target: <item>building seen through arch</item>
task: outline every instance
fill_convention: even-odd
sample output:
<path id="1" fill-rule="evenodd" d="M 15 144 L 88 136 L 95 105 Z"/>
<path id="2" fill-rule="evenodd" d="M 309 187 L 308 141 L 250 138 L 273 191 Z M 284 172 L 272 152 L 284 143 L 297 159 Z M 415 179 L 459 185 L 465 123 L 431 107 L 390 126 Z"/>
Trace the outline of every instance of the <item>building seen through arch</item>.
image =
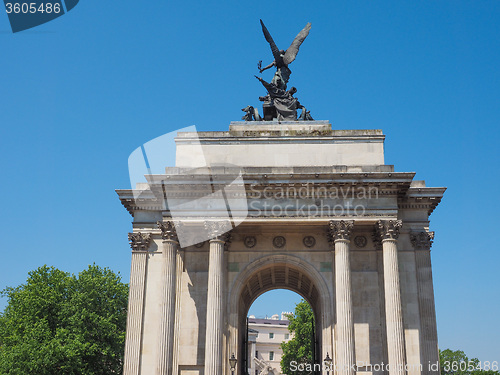
<path id="1" fill-rule="evenodd" d="M 248 318 L 248 342 L 247 347 L 248 355 L 248 374 L 257 375 L 277 375 L 281 374 L 281 369 L 280 364 L 282 352 L 281 343 L 289 341 L 293 336 L 288 329 L 288 318 L 287 313 L 281 313 L 280 315 L 276 314 L 268 318 L 257 318 L 251 314 Z"/>

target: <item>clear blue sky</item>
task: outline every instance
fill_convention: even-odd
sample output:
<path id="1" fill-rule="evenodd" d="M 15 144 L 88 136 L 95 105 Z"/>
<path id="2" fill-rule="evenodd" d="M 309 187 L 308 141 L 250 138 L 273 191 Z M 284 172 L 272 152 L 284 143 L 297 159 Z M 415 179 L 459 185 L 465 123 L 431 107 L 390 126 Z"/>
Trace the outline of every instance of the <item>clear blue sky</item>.
<path id="1" fill-rule="evenodd" d="M 199 130 L 224 130 L 243 115 L 240 109 L 249 104 L 257 105 L 263 90 L 254 77 L 258 60 L 269 63 L 272 57 L 260 29 L 259 18 L 263 18 L 280 48 L 286 48 L 306 22 L 312 22 L 312 30 L 292 67 L 291 84 L 299 89 L 297 95 L 315 119 L 330 119 L 336 129 L 381 128 L 386 134 L 386 163 L 395 165 L 397 171 L 413 171 L 430 186 L 448 186 L 444 199 L 431 218 L 436 237 L 432 250 L 440 348 L 459 348 L 483 360 L 500 360 L 500 288 L 498 222 L 500 83 L 500 1 L 372 1 L 325 2 L 197 1 L 110 1 L 82 0 L 70 13 L 48 24 L 15 35 L 11 33 L 6 14 L 0 15 L 0 42 L 2 47 L 0 125 L 2 192 L 0 288 L 23 283 L 29 271 L 46 263 L 74 273 L 94 262 L 120 272 L 128 282 L 131 255 L 126 233 L 131 230 L 131 218 L 121 205 L 113 189 L 129 187 L 127 157 L 137 147 L 155 137 L 185 126 L 196 125 Z M 286 309 L 279 306 L 267 310 L 263 307 L 254 313 L 265 316 Z M 271 70 L 263 75 L 270 81 Z"/>

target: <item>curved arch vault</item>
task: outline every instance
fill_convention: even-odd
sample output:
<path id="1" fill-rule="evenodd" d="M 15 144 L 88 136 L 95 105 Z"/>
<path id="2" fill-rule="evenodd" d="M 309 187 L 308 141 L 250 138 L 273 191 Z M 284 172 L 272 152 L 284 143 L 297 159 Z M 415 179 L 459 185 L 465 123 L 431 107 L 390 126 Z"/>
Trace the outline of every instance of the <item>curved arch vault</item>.
<path id="1" fill-rule="evenodd" d="M 241 297 L 247 310 L 258 296 L 270 290 L 277 289 L 288 289 L 296 292 L 310 302 L 311 306 L 318 306 L 319 293 L 313 281 L 303 271 L 283 262 L 282 264 L 274 264 L 266 267 L 258 271 L 248 279 L 242 292 Z"/>
<path id="2" fill-rule="evenodd" d="M 243 369 L 246 348 L 245 344 L 246 336 L 246 319 L 250 306 L 259 296 L 268 291 L 276 289 L 285 289 L 293 291 L 302 296 L 311 306 L 314 312 L 316 325 L 315 330 L 315 351 L 317 355 L 316 361 L 320 361 L 323 343 L 322 337 L 325 336 L 326 345 L 331 354 L 331 341 L 328 336 L 330 313 L 321 308 L 327 306 L 330 302 L 328 289 L 325 283 L 320 281 L 321 277 L 313 267 L 305 261 L 292 255 L 272 255 L 258 259 L 247 266 L 247 272 L 242 272 L 237 279 L 237 286 L 232 289 L 229 306 L 229 316 L 237 317 L 237 322 L 229 321 L 229 336 L 234 335 L 238 340 L 229 341 L 228 354 L 236 351 L 240 360 L 239 374 L 244 374 Z M 232 303 L 235 298 L 239 299 L 238 303 Z M 321 288 L 323 292 L 323 298 L 321 298 Z M 322 333 L 324 327 L 326 332 Z M 315 277 L 310 276 L 313 273 Z"/>

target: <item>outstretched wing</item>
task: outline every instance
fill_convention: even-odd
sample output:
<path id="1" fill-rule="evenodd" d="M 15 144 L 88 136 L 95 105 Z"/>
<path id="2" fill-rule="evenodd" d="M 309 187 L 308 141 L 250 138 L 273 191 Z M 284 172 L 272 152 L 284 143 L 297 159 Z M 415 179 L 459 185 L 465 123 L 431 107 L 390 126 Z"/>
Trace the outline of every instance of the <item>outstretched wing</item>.
<path id="1" fill-rule="evenodd" d="M 287 65 L 294 61 L 299 50 L 300 46 L 308 35 L 311 28 L 311 23 L 307 23 L 307 24 L 298 35 L 297 35 L 292 43 L 288 49 L 287 49 L 283 58 L 284 63 Z"/>
<path id="2" fill-rule="evenodd" d="M 276 45 L 271 35 L 265 26 L 262 20 L 260 20 L 260 21 L 262 28 L 263 33 L 267 42 L 270 44 L 271 50 L 276 61 L 279 61 L 281 58 L 278 47 Z"/>

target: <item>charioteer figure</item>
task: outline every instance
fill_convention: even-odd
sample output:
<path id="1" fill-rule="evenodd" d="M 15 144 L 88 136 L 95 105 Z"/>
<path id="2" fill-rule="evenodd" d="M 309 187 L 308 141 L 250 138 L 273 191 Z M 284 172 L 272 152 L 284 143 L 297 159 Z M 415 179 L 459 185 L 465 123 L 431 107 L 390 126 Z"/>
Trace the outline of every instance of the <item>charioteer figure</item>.
<path id="1" fill-rule="evenodd" d="M 287 91 L 279 88 L 275 85 L 266 81 L 259 77 L 255 76 L 263 85 L 268 90 L 268 95 L 259 98 L 259 100 L 263 101 L 264 115 L 266 120 L 266 113 L 270 118 L 270 112 L 274 107 L 274 111 L 272 114 L 273 118 L 277 118 L 278 121 L 297 121 L 297 109 L 301 108 L 304 111 L 303 107 L 298 100 L 298 99 L 293 96 L 298 90 L 294 87 Z"/>

